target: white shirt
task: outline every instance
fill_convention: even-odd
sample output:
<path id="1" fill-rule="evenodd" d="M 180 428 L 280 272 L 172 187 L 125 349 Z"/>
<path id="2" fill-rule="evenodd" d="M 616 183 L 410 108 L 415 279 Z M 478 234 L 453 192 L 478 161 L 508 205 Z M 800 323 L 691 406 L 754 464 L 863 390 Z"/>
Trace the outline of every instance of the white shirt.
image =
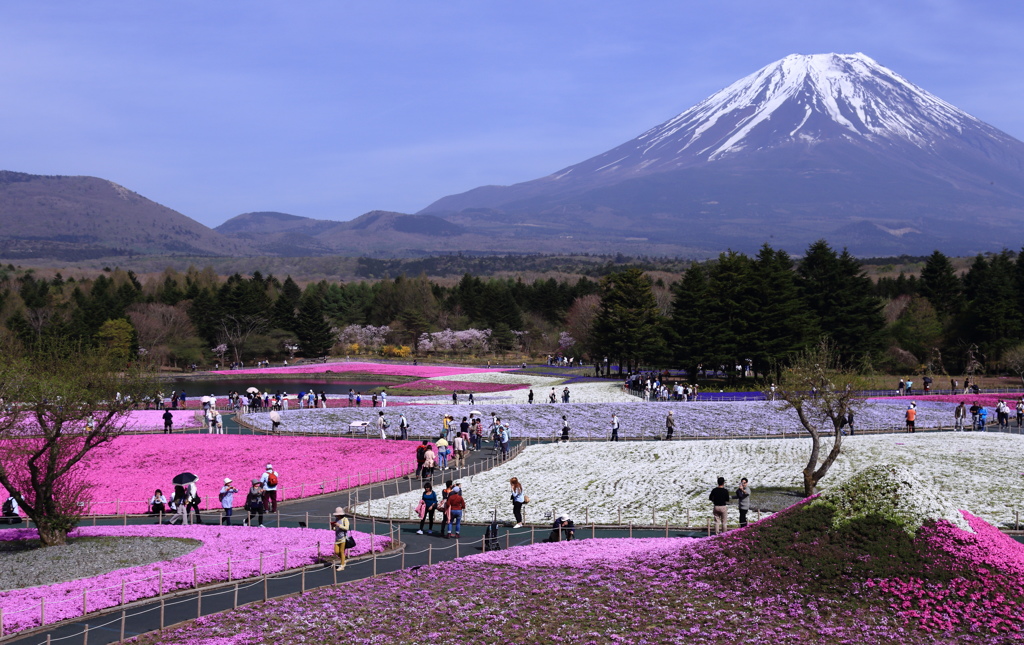
<path id="1" fill-rule="evenodd" d="M 275 471 L 265 471 L 261 477 L 261 481 L 263 485 L 264 490 L 269 491 L 277 491 L 277 486 L 271 486 L 269 483 L 269 476 L 271 472 L 275 475 L 279 477 L 278 473 Z"/>

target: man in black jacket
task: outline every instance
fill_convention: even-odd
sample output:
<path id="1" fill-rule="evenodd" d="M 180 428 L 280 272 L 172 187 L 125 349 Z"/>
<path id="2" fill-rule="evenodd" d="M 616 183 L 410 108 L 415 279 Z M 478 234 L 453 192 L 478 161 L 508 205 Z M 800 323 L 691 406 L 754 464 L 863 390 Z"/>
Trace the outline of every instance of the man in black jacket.
<path id="1" fill-rule="evenodd" d="M 712 489 L 709 496 L 709 500 L 713 503 L 714 509 L 713 509 L 716 534 L 726 531 L 727 515 L 727 505 L 730 497 L 729 492 L 725 487 L 725 477 L 718 477 L 717 482 L 718 486 Z"/>

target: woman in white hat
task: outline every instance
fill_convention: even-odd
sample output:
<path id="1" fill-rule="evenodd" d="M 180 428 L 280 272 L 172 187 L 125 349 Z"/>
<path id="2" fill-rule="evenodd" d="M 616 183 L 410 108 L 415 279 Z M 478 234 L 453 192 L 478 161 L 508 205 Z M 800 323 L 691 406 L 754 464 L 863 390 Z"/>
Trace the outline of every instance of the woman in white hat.
<path id="1" fill-rule="evenodd" d="M 335 532 L 335 541 L 334 550 L 340 561 L 336 568 L 339 572 L 344 569 L 346 561 L 346 551 L 349 546 L 348 542 L 349 538 L 348 533 L 350 526 L 349 516 L 345 514 L 341 507 L 337 507 L 334 512 L 330 526 Z M 354 546 L 354 539 L 351 545 Z"/>
<path id="2" fill-rule="evenodd" d="M 232 479 L 225 477 L 224 484 L 219 493 L 219 497 L 223 511 L 221 524 L 230 526 L 233 509 L 233 495 L 239 491 L 232 485 Z"/>

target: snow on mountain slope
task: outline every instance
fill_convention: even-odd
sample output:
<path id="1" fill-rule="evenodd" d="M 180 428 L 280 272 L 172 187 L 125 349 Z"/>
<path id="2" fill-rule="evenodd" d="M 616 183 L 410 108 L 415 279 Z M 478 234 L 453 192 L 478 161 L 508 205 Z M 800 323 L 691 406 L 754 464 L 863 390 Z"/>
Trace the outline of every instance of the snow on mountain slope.
<path id="1" fill-rule="evenodd" d="M 842 54 L 791 55 L 773 63 L 723 89 L 688 110 L 614 149 L 549 177 L 579 180 L 581 175 L 592 173 L 639 175 L 687 167 L 787 145 L 813 146 L 822 142 L 843 140 L 876 147 L 909 145 L 934 154 L 936 142 L 957 140 L 967 132 L 979 131 L 998 140 L 1010 142 L 1015 140 L 919 87 L 864 54 Z"/>

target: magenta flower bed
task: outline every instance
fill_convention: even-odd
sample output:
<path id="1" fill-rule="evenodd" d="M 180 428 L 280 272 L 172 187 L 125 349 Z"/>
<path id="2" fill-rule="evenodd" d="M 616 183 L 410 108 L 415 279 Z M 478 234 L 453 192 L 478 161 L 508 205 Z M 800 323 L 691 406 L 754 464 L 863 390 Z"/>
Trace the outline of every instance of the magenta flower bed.
<path id="1" fill-rule="evenodd" d="M 649 557 L 677 555 L 693 543 L 695 538 L 608 538 L 602 539 L 590 539 L 537 544 L 526 548 L 515 548 L 471 555 L 464 559 L 468 562 L 512 566 L 521 568 L 540 567 L 568 567 L 584 570 L 592 569 L 613 570 L 635 567 L 637 562 Z"/>
<path id="2" fill-rule="evenodd" d="M 161 592 L 192 588 L 197 580 L 199 585 L 228 580 L 230 558 L 230 579 L 242 579 L 265 573 L 273 573 L 317 562 L 321 554 L 328 555 L 333 551 L 334 531 L 319 529 L 227 527 L 192 525 L 175 526 L 82 527 L 72 532 L 71 537 L 109 536 L 118 537 L 159 537 L 195 539 L 202 543 L 193 552 L 169 561 L 122 569 L 98 576 L 55 584 L 0 592 L 0 604 L 3 608 L 4 634 L 41 626 L 41 601 L 45 599 L 46 624 L 83 616 L 83 591 L 87 591 L 85 599 L 89 613 L 120 605 L 123 580 L 125 603 L 156 596 Z M 357 544 L 348 554 L 353 557 L 369 553 L 371 548 L 370 534 L 352 531 Z M 35 529 L 0 530 L 0 540 L 28 539 L 38 537 Z M 372 541 L 374 551 L 381 552 L 390 545 L 389 537 L 376 535 Z"/>
<path id="3" fill-rule="evenodd" d="M 1004 594 L 1008 588 L 1013 599 L 1024 598 L 1024 546 L 981 519 L 961 510 L 975 534 L 971 534 L 946 522 L 923 526 L 918 535 L 931 549 L 949 554 L 962 562 L 973 577 L 957 577 L 941 583 L 916 577 L 873 580 L 868 580 L 865 586 L 878 589 L 896 598 L 891 607 L 899 614 L 925 631 L 942 631 L 966 628 L 974 632 L 1020 635 L 1024 629 L 1018 606 L 1008 602 Z"/>
<path id="4" fill-rule="evenodd" d="M 334 373 L 349 372 L 386 375 L 409 376 L 425 378 L 475 373 L 512 371 L 508 369 L 475 368 L 429 365 L 413 365 L 361 362 L 336 362 L 332 363 L 300 365 L 285 367 L 214 371 L 209 373 L 224 375 L 262 375 L 287 374 L 308 374 L 332 372 Z"/>
<path id="5" fill-rule="evenodd" d="M 420 390 L 430 393 L 451 393 L 452 391 L 480 393 L 487 393 L 530 388 L 529 384 L 486 383 L 427 379 L 422 379 L 397 386 L 405 390 L 409 389 Z"/>
<path id="6" fill-rule="evenodd" d="M 124 432 L 145 432 L 155 430 L 162 430 L 164 425 L 163 418 L 164 410 L 134 410 L 123 416 L 118 423 L 123 425 Z M 200 426 L 200 420 L 196 418 L 195 412 L 188 410 L 172 410 L 174 429 L 196 428 Z M 29 418 L 22 423 L 19 431 L 29 435 L 38 434 L 38 425 L 33 419 Z"/>
<path id="7" fill-rule="evenodd" d="M 415 443 L 410 442 L 324 437 L 295 437 L 228 435 L 124 435 L 90 453 L 83 462 L 83 470 L 95 485 L 89 514 L 144 513 L 153 490 L 160 488 L 169 497 L 173 489 L 172 478 L 182 472 L 192 472 L 200 477 L 198 487 L 204 509 L 219 509 L 218 493 L 225 477 L 231 477 L 240 492 L 234 496 L 235 507 L 242 507 L 249 480 L 261 475 L 269 461 L 279 474 L 278 501 L 312 496 L 405 475 L 415 470 Z"/>

